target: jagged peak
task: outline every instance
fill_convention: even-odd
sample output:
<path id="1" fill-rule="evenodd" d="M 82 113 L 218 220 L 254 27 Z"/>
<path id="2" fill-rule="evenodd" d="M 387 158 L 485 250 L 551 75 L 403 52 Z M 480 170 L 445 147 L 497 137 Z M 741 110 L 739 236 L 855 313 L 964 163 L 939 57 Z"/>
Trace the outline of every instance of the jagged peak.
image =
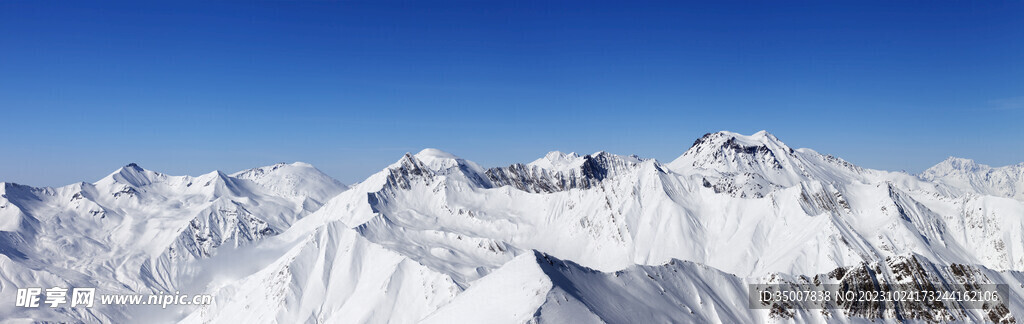
<path id="1" fill-rule="evenodd" d="M 686 168 L 691 167 L 714 168 L 718 167 L 722 164 L 735 164 L 738 156 L 751 156 L 760 155 L 761 162 L 770 163 L 772 168 L 781 168 L 780 159 L 787 155 L 793 155 L 795 151 L 769 132 L 763 130 L 751 135 L 744 135 L 728 131 L 721 131 L 714 133 L 708 133 L 697 139 L 686 152 L 669 165 L 675 168 Z"/>
<path id="2" fill-rule="evenodd" d="M 727 131 L 706 134 L 699 139 L 681 156 L 667 165 L 671 170 L 682 173 L 733 174 L 756 174 L 773 185 L 788 187 L 809 179 L 833 179 L 837 177 L 858 177 L 862 169 L 841 159 L 824 155 L 808 149 L 794 150 L 768 131 L 760 131 L 751 135 L 744 135 Z"/>
<path id="3" fill-rule="evenodd" d="M 552 151 L 547 153 L 544 158 L 551 160 L 558 159 L 571 158 L 575 158 L 580 157 L 580 155 L 574 152 L 566 153 L 561 152 L 556 150 L 557 151 Z"/>
<path id="4" fill-rule="evenodd" d="M 986 165 L 982 165 L 971 159 L 950 156 L 946 159 L 933 167 L 943 166 L 947 166 L 954 169 L 968 171 L 973 171 L 982 168 L 989 167 Z"/>
<path id="5" fill-rule="evenodd" d="M 992 168 L 988 165 L 980 164 L 971 159 L 950 156 L 946 159 L 922 172 L 919 176 L 923 179 L 931 179 L 948 175 L 962 173 L 974 173 Z"/>
<path id="6" fill-rule="evenodd" d="M 417 167 L 423 163 L 418 159 L 412 153 L 406 152 L 400 159 L 394 163 L 388 166 L 385 170 L 390 169 Z"/>
<path id="7" fill-rule="evenodd" d="M 226 182 L 230 176 L 219 170 L 215 170 L 196 177 L 196 179 L 212 179 L 210 180 L 216 179 L 225 180 Z"/>
<path id="8" fill-rule="evenodd" d="M 926 181 L 934 181 L 959 190 L 976 192 L 988 195 L 1012 198 L 1024 201 L 1024 163 L 997 167 L 981 164 L 970 159 L 950 157 L 916 176 L 920 179 Z"/>
<path id="9" fill-rule="evenodd" d="M 426 148 L 415 154 L 407 153 L 398 161 L 387 168 L 393 170 L 402 169 L 406 169 L 415 173 L 423 171 L 427 171 L 438 174 L 450 174 L 454 172 L 471 173 L 466 175 L 472 177 L 480 177 L 476 174 L 482 174 L 486 171 L 474 162 L 463 159 L 453 154 L 438 149 L 430 148 Z"/>
<path id="10" fill-rule="evenodd" d="M 388 167 L 389 169 L 400 168 L 407 168 L 411 167 L 416 168 L 421 167 L 429 169 L 433 171 L 438 171 L 450 168 L 465 163 L 464 160 L 455 155 L 438 149 L 430 148 L 426 148 L 415 154 L 409 152 L 405 153 L 401 159 Z"/>
<path id="11" fill-rule="evenodd" d="M 576 153 L 572 152 L 567 154 L 560 151 L 551 151 L 543 157 L 528 163 L 528 166 L 557 171 L 561 171 L 579 168 L 583 162 L 583 157 Z"/>
<path id="12" fill-rule="evenodd" d="M 950 156 L 942 162 L 940 163 L 954 163 L 973 164 L 977 164 L 977 162 L 972 159 Z"/>
<path id="13" fill-rule="evenodd" d="M 563 172 L 580 171 L 585 165 L 594 163 L 611 164 L 634 165 L 646 161 L 634 155 L 625 156 L 613 154 L 606 151 L 598 151 L 592 154 L 581 156 L 576 153 L 565 153 L 558 151 L 553 151 L 546 154 L 545 156 L 527 164 L 528 167 L 538 168 L 558 172 Z"/>
<path id="14" fill-rule="evenodd" d="M 391 184 L 404 189 L 408 188 L 412 180 L 417 178 L 428 179 L 433 179 L 437 176 L 441 176 L 447 179 L 462 179 L 481 187 L 490 187 L 490 183 L 486 178 L 486 170 L 475 163 L 461 158 L 453 154 L 436 149 L 427 148 L 416 154 L 406 153 L 403 157 L 380 172 L 371 177 L 385 180 L 384 185 Z M 376 183 L 375 180 L 369 183 Z"/>
<path id="15" fill-rule="evenodd" d="M 955 157 L 948 157 L 948 158 L 922 172 L 920 176 L 927 179 L 937 177 L 955 174 L 967 174 L 993 172 L 1001 172 L 1018 173 L 1024 170 L 1024 163 L 1017 164 L 998 167 L 993 167 L 989 165 L 979 163 L 971 159 Z"/>
<path id="16" fill-rule="evenodd" d="M 233 182 L 235 178 L 232 177 L 219 170 L 216 170 L 194 177 L 185 176 L 192 181 L 198 183 L 204 186 L 211 184 L 227 184 Z"/>
<path id="17" fill-rule="evenodd" d="M 634 166 L 646 160 L 644 160 L 635 155 L 626 156 L 609 153 L 605 151 L 599 151 L 592 154 L 582 157 L 584 168 L 589 164 L 601 164 L 604 168 L 622 169 Z"/>
<path id="18" fill-rule="evenodd" d="M 714 148 L 723 147 L 728 147 L 734 149 L 738 149 L 748 147 L 753 147 L 764 146 L 772 148 L 782 148 L 788 151 L 793 151 L 789 147 L 774 135 L 764 130 L 762 130 L 750 135 L 745 135 L 729 131 L 721 131 L 713 133 L 707 133 L 696 140 L 694 142 L 684 155 L 698 153 L 705 150 L 710 147 Z"/>
<path id="19" fill-rule="evenodd" d="M 243 183 L 239 179 L 231 176 L 219 170 L 216 170 L 193 178 L 188 176 L 181 177 L 181 181 L 186 181 L 193 183 L 193 187 L 206 192 L 211 193 L 215 197 L 221 197 L 226 195 L 233 196 L 244 196 Z"/>
<path id="20" fill-rule="evenodd" d="M 126 165 L 118 169 L 104 178 L 100 180 L 100 183 L 108 182 L 111 183 L 118 183 L 136 187 L 146 186 L 154 182 L 156 178 L 163 176 L 161 173 L 144 169 L 134 162 Z"/>
<path id="21" fill-rule="evenodd" d="M 586 158 L 606 158 L 610 159 L 619 160 L 630 163 L 637 163 L 645 161 L 646 159 L 641 158 L 637 155 L 633 154 L 629 155 L 621 155 L 608 152 L 602 150 L 583 157 Z"/>

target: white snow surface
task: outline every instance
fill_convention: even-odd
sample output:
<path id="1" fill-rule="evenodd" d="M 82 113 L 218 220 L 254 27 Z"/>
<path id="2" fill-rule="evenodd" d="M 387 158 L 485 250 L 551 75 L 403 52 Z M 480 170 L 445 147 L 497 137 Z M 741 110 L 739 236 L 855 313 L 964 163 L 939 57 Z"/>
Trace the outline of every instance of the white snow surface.
<path id="1" fill-rule="evenodd" d="M 797 281 L 843 269 L 916 258 L 937 268 L 957 264 L 973 266 L 991 282 L 1013 286 L 1008 307 L 1013 317 L 1024 315 L 1024 175 L 1024 164 L 995 168 L 952 157 L 919 175 L 860 168 L 843 160 L 808 149 L 793 149 L 768 132 L 744 135 L 724 131 L 705 135 L 671 163 L 601 152 L 588 155 L 554 152 L 529 163 L 489 169 L 435 148 L 406 156 L 349 188 L 306 163 L 279 164 L 227 174 L 217 171 L 198 176 L 170 176 L 129 164 L 98 181 L 48 189 L 0 182 L 0 301 L 0 312 L 6 320 L 93 322 L 188 322 L 304 323 L 595 322 L 859 322 L 871 319 L 800 309 L 790 318 L 776 318 L 767 311 L 747 308 L 747 284 L 783 279 Z M 168 307 L 99 305 L 93 308 L 14 308 L 17 287 L 97 287 L 100 294 L 176 292 L 215 295 L 213 305 Z M 972 321 L 986 318 L 970 311 L 957 320 Z M 884 266 L 878 276 L 898 278 Z"/>
<path id="2" fill-rule="evenodd" d="M 1011 198 L 1024 201 L 1024 163 L 1008 166 L 994 168 L 987 165 L 977 163 L 969 159 L 952 157 L 928 169 L 919 176 L 922 180 L 935 182 L 954 189 L 964 194 L 971 193 Z"/>

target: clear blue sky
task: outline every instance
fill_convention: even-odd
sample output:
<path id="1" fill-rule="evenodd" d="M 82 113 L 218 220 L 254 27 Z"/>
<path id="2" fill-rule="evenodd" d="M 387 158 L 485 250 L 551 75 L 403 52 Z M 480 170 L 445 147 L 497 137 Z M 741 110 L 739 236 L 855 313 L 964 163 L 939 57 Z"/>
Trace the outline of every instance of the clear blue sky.
<path id="1" fill-rule="evenodd" d="M 866 167 L 919 172 L 953 154 L 996 166 L 1024 162 L 1024 3 L 1007 1 L 761 2 L 654 2 L 466 1 L 462 2 L 326 1 L 102 2 L 0 1 L 0 180 L 43 186 L 96 180 L 129 161 L 168 174 L 200 174 L 216 169 L 231 172 L 281 161 L 306 161 L 347 183 L 357 182 L 407 153 L 434 146 L 488 166 L 530 161 L 552 150 L 633 154 L 671 162 L 705 132 L 728 130 L 744 133 L 768 130 L 793 147 L 810 147 Z"/>

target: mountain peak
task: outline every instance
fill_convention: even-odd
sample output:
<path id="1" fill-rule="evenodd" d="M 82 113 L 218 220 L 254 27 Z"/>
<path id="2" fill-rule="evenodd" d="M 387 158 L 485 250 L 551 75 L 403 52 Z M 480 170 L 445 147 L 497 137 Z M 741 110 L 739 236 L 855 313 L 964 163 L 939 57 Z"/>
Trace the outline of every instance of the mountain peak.
<path id="1" fill-rule="evenodd" d="M 528 164 L 530 166 L 557 171 L 564 171 L 578 168 L 583 164 L 584 160 L 581 156 L 574 152 L 568 154 L 558 151 L 553 151 L 548 153 L 543 157 L 533 161 Z"/>
<path id="2" fill-rule="evenodd" d="M 975 170 L 983 166 L 979 164 L 975 161 L 971 159 L 955 157 L 951 156 L 939 164 L 945 164 L 957 169 L 966 170 Z"/>
<path id="3" fill-rule="evenodd" d="M 427 148 L 422 150 L 414 155 L 407 153 L 403 157 L 398 163 L 400 165 L 407 165 L 420 163 L 426 168 L 433 171 L 439 171 L 448 169 L 453 167 L 457 167 L 465 162 L 464 160 L 455 155 L 438 149 L 431 148 Z"/>
<path id="4" fill-rule="evenodd" d="M 970 159 L 954 157 L 950 157 L 919 174 L 918 178 L 927 181 L 932 181 L 967 192 L 975 192 L 988 195 L 1024 200 L 1024 164 L 995 167 L 978 163 Z"/>
<path id="5" fill-rule="evenodd" d="M 416 165 L 420 165 L 425 168 L 434 172 L 438 172 L 454 168 L 470 168 L 476 170 L 483 170 L 474 163 L 463 159 L 453 154 L 434 148 L 426 148 L 415 154 L 407 153 L 398 161 L 388 168 L 407 167 L 412 167 Z"/>
<path id="6" fill-rule="evenodd" d="M 231 177 L 251 181 L 265 188 L 284 195 L 293 197 L 306 196 L 322 202 L 344 190 L 348 187 L 324 173 L 311 164 L 302 162 L 294 162 L 289 164 L 285 163 L 279 163 L 269 166 L 245 170 L 232 174 Z"/>
<path id="7" fill-rule="evenodd" d="M 121 183 L 137 187 L 145 186 L 153 183 L 153 179 L 161 175 L 157 172 L 146 170 L 141 167 L 137 164 L 133 162 L 126 165 L 120 168 L 101 180 L 101 182 Z"/>
<path id="8" fill-rule="evenodd" d="M 428 158 L 441 159 L 459 159 L 458 157 L 450 153 L 443 151 L 439 149 L 431 148 L 425 148 L 414 156 L 420 159 Z"/>
<path id="9" fill-rule="evenodd" d="M 787 148 L 790 148 L 775 136 L 765 130 L 761 130 L 749 136 L 729 131 L 721 131 L 713 133 L 707 133 L 703 136 L 695 141 L 691 147 L 691 151 L 695 147 L 705 144 L 721 146 L 722 145 L 735 143 L 738 146 L 751 146 L 768 145 Z"/>
<path id="10" fill-rule="evenodd" d="M 386 183 L 394 184 L 403 189 L 407 189 L 413 178 L 421 178 L 432 179 L 436 176 L 442 176 L 466 180 L 477 185 L 485 187 L 491 185 L 486 179 L 485 170 L 474 162 L 463 159 L 453 154 L 437 149 L 427 148 L 414 155 L 407 153 L 396 162 L 390 165 L 379 174 L 384 176 L 380 179 L 386 179 Z M 376 174 L 370 178 L 378 176 Z"/>
<path id="11" fill-rule="evenodd" d="M 990 167 L 986 165 L 980 164 L 971 159 L 955 157 L 951 156 L 921 173 L 921 177 L 925 179 L 933 179 L 938 177 L 942 177 L 947 175 L 963 173 L 975 173 L 985 169 L 989 169 Z"/>
<path id="12" fill-rule="evenodd" d="M 765 130 L 761 130 L 751 135 L 751 137 L 762 138 L 766 138 L 772 140 L 778 141 L 778 138 L 776 137 L 772 134 Z"/>
<path id="13" fill-rule="evenodd" d="M 569 158 L 576 158 L 580 156 L 577 153 L 573 152 L 568 153 L 564 153 L 560 151 L 552 151 L 548 153 L 547 153 L 544 158 L 549 160 L 553 160 Z"/>
<path id="14" fill-rule="evenodd" d="M 746 135 L 725 131 L 706 134 L 699 139 L 681 156 L 668 164 L 669 169 L 684 174 L 698 173 L 707 178 L 719 178 L 727 187 L 734 180 L 733 175 L 740 175 L 760 179 L 773 186 L 789 187 L 806 180 L 838 181 L 838 178 L 858 177 L 859 168 L 840 159 L 822 155 L 811 150 L 794 150 L 766 130 L 750 135 Z M 764 188 L 766 184 L 753 182 L 752 187 Z"/>
<path id="15" fill-rule="evenodd" d="M 773 168 L 781 168 L 780 162 L 778 159 L 785 155 L 792 154 L 794 150 L 767 131 L 763 130 L 749 136 L 727 131 L 721 131 L 714 133 L 708 133 L 696 140 L 693 144 L 685 153 L 670 164 L 674 167 L 688 167 L 715 168 L 740 163 L 768 163 Z"/>

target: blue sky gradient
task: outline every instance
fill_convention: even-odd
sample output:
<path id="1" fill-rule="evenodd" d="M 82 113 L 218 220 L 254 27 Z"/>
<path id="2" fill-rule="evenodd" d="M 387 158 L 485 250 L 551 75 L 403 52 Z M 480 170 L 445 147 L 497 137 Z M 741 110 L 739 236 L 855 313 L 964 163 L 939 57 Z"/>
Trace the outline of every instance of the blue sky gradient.
<path id="1" fill-rule="evenodd" d="M 407 153 L 434 146 L 490 167 L 530 161 L 552 150 L 590 153 L 600 150 L 672 161 L 705 132 L 728 130 L 749 134 L 765 128 L 793 147 L 809 147 L 865 167 L 918 172 L 952 155 L 996 166 L 1024 162 L 1024 3 L 987 1 L 634 2 L 462 1 L 458 2 L 336 1 L 93 2 L 1 1 L 0 16 L 0 181 L 52 186 L 98 179 L 129 161 L 168 174 L 199 174 L 218 169 L 228 172 L 284 161 L 307 161 L 346 183 L 359 181 Z"/>

